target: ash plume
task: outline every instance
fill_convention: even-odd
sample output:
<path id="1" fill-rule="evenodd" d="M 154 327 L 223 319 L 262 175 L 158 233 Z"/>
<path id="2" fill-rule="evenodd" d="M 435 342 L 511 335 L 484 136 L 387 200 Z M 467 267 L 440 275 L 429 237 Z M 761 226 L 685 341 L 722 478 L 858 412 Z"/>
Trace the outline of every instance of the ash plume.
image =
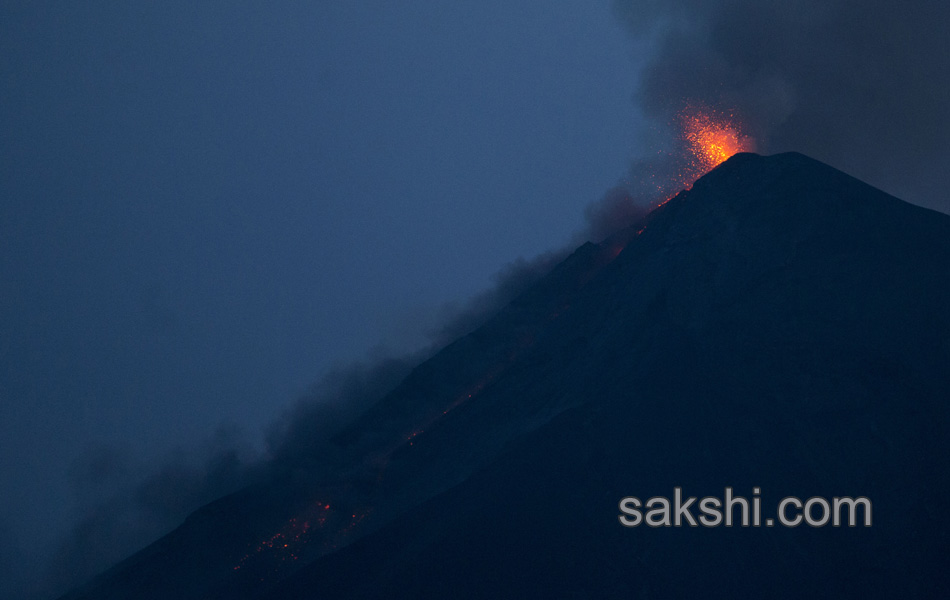
<path id="1" fill-rule="evenodd" d="M 643 201 L 651 196 L 646 191 L 638 196 L 631 192 L 629 186 L 617 185 L 606 192 L 600 201 L 594 202 L 588 205 L 585 210 L 585 217 L 588 225 L 581 235 L 584 241 L 600 242 L 616 231 L 629 226 L 643 217 L 648 210 L 648 203 Z"/>
<path id="2" fill-rule="evenodd" d="M 75 460 L 69 474 L 79 515 L 74 526 L 63 538 L 51 560 L 38 569 L 47 585 L 35 592 L 37 598 L 45 598 L 78 585 L 175 528 L 193 511 L 244 486 L 281 473 L 297 473 L 312 478 L 331 471 L 347 458 L 330 439 L 401 382 L 412 369 L 453 340 L 474 330 L 540 278 L 562 259 L 566 251 L 546 253 L 532 260 L 520 259 L 506 266 L 493 277 L 493 285 L 464 304 L 442 307 L 438 324 L 428 330 L 428 346 L 396 356 L 377 349 L 365 359 L 331 369 L 265 430 L 264 453 L 255 453 L 251 435 L 232 429 L 221 429 L 199 448 L 182 448 L 159 461 L 143 462 L 132 459 L 129 446 L 100 446 L 89 448 Z M 5 589 L 18 598 L 30 598 L 8 579 Z M 32 573 L 30 581 L 41 578 Z"/>
<path id="3" fill-rule="evenodd" d="M 74 526 L 63 538 L 45 570 L 43 578 L 46 585 L 40 597 L 61 592 L 86 580 L 176 527 L 195 509 L 250 482 L 256 468 L 256 459 L 243 433 L 233 429 L 221 428 L 198 448 L 180 448 L 160 461 L 141 461 L 133 458 L 129 447 L 104 445 L 89 448 L 73 462 L 69 474 L 79 515 Z"/>
<path id="4" fill-rule="evenodd" d="M 950 133 L 946 107 L 950 101 L 950 46 L 944 30 L 950 19 L 950 5 L 934 1 L 914 0 L 904 3 L 847 0 L 771 2 L 741 0 L 713 3 L 690 0 L 614 0 L 614 9 L 647 54 L 634 99 L 645 116 L 661 129 L 669 126 L 684 105 L 699 104 L 735 112 L 758 143 L 758 152 L 775 153 L 790 150 L 803 152 L 907 200 L 948 212 L 950 200 L 942 190 L 950 160 L 947 142 Z"/>
<path id="5" fill-rule="evenodd" d="M 336 445 L 329 442 L 333 436 L 396 386 L 429 352 L 420 352 L 398 357 L 380 355 L 332 369 L 273 424 L 268 431 L 266 440 L 271 468 L 282 470 L 320 471 L 331 467 L 338 457 Z"/>
<path id="6" fill-rule="evenodd" d="M 950 158 L 947 148 L 950 126 L 945 107 L 950 103 L 950 51 L 943 28 L 950 19 L 950 7 L 943 3 L 912 0 L 908 3 L 800 0 L 777 3 L 737 0 L 714 4 L 689 0 L 614 0 L 614 9 L 647 54 L 634 99 L 653 126 L 652 138 L 643 141 L 649 151 L 632 165 L 626 179 L 586 209 L 587 224 L 577 239 L 598 241 L 640 219 L 653 204 L 678 191 L 686 163 L 684 143 L 673 134 L 678 113 L 692 105 L 734 112 L 761 153 L 799 150 L 908 200 L 950 212 L 950 199 L 941 191 Z M 440 324 L 430 329 L 430 346 L 402 356 L 378 356 L 331 371 L 268 430 L 265 456 L 254 456 L 241 435 L 222 438 L 192 459 L 178 454 L 159 464 L 131 464 L 120 449 L 100 449 L 81 459 L 72 474 L 83 517 L 64 542 L 50 572 L 59 574 L 54 587 L 62 588 L 81 581 L 176 526 L 190 511 L 253 480 L 267 469 L 328 469 L 334 460 L 331 437 L 399 383 L 418 364 L 448 342 L 473 330 L 550 270 L 569 252 L 564 249 L 513 263 L 497 274 L 494 286 L 461 307 L 445 307 Z"/>
<path id="7" fill-rule="evenodd" d="M 520 258 L 506 265 L 492 277 L 492 285 L 461 305 L 451 304 L 444 306 L 440 309 L 440 317 L 436 325 L 427 328 L 427 335 L 434 349 L 439 349 L 458 338 L 472 332 L 488 320 L 496 313 L 535 283 L 566 257 L 574 249 L 572 244 L 559 249 L 543 253 L 531 259 Z"/>

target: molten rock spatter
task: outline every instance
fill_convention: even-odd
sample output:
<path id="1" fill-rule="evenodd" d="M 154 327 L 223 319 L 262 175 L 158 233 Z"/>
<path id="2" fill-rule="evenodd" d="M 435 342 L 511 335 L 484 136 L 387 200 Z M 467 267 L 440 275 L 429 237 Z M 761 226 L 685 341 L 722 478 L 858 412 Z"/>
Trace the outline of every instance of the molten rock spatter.
<path id="1" fill-rule="evenodd" d="M 682 138 L 688 151 L 693 155 L 682 175 L 684 188 L 690 188 L 694 181 L 737 153 L 754 151 L 755 145 L 751 138 L 743 135 L 741 124 L 734 114 L 717 112 L 711 109 L 688 107 L 679 113 L 678 118 Z"/>

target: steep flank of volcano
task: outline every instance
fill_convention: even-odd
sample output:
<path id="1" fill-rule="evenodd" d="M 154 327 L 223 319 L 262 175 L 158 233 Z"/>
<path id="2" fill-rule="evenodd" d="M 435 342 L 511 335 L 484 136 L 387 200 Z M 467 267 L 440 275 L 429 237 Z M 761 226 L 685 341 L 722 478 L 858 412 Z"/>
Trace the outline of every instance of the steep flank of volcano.
<path id="1" fill-rule="evenodd" d="M 483 327 L 443 349 L 335 438 L 332 469 L 276 474 L 269 482 L 208 506 L 171 534 L 70 598 L 204 598 L 733 597 L 865 596 L 870 597 L 938 597 L 945 591 L 950 532 L 940 508 L 950 492 L 950 409 L 950 217 L 909 205 L 806 156 L 737 154 L 635 225 L 599 246 L 585 245 Z M 772 517 L 783 496 L 867 496 L 873 503 L 873 527 L 622 528 L 617 504 L 624 496 L 672 496 L 677 485 L 689 496 L 723 496 L 726 485 L 748 499 L 760 487 L 763 518 Z M 295 558 L 279 560 L 284 542 Z M 212 540 L 202 549 L 191 545 L 204 536 Z"/>

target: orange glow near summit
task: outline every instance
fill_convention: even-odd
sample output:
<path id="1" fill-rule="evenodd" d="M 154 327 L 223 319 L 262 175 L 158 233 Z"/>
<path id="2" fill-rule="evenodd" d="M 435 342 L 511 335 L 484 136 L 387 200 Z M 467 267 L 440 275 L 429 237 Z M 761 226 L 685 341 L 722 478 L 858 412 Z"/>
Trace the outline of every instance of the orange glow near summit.
<path id="1" fill-rule="evenodd" d="M 737 153 L 754 150 L 754 144 L 750 137 L 743 135 L 741 123 L 733 114 L 720 113 L 710 109 L 689 107 L 679 113 L 678 118 L 682 138 L 693 158 L 683 175 L 683 184 L 688 187 L 697 179 Z"/>

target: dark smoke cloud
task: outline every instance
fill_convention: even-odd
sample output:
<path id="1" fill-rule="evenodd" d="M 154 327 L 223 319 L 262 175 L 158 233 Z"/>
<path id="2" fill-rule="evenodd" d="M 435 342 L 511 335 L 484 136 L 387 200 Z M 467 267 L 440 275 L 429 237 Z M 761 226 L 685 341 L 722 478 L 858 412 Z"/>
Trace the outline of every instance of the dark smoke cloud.
<path id="1" fill-rule="evenodd" d="M 473 331 L 487 321 L 500 310 L 544 276 L 573 250 L 572 246 L 540 254 L 532 259 L 520 258 L 506 265 L 492 277 L 492 286 L 460 305 L 450 304 L 442 307 L 436 326 L 429 327 L 427 333 L 433 348 L 440 348 Z"/>
<path id="2" fill-rule="evenodd" d="M 412 369 L 453 340 L 477 328 L 548 272 L 564 257 L 566 250 L 544 254 L 532 260 L 519 259 L 495 274 L 492 286 L 462 306 L 445 306 L 440 312 L 439 326 L 429 328 L 429 343 L 423 348 L 396 357 L 377 349 L 365 360 L 332 369 L 266 430 L 264 455 L 255 455 L 249 435 L 230 429 L 221 429 L 200 448 L 180 449 L 162 461 L 143 464 L 133 459 L 130 447 L 103 446 L 91 448 L 77 459 L 68 473 L 81 517 L 60 545 L 43 578 L 47 583 L 39 597 L 48 597 L 80 584 L 175 528 L 194 510 L 241 487 L 281 473 L 304 473 L 312 477 L 332 470 L 348 458 L 330 439 L 400 383 Z"/>
<path id="3" fill-rule="evenodd" d="M 589 204 L 585 210 L 587 226 L 581 233 L 578 241 L 590 241 L 598 243 L 617 231 L 630 226 L 645 216 L 651 206 L 663 193 L 647 183 L 641 181 L 639 185 L 629 182 L 609 189 L 600 200 Z M 647 166 L 645 162 L 639 162 L 640 168 L 635 168 L 631 171 L 644 172 L 654 172 L 659 165 Z"/>
<path id="4" fill-rule="evenodd" d="M 710 3 L 693 0 L 615 0 L 615 9 L 650 56 L 640 78 L 635 101 L 654 126 L 644 157 L 635 163 L 624 181 L 586 209 L 587 225 L 567 248 L 510 264 L 497 275 L 493 287 L 462 306 L 444 307 L 437 326 L 429 328 L 429 346 L 402 356 L 377 355 L 362 362 L 332 370 L 268 430 L 265 457 L 254 457 L 240 435 L 221 435 L 199 453 L 183 452 L 160 464 L 146 467 L 128 460 L 125 449 L 98 449 L 79 461 L 71 474 L 84 517 L 63 545 L 52 572 L 63 574 L 58 585 L 74 584 L 175 527 L 195 508 L 275 469 L 322 470 L 347 457 L 335 456 L 331 437 L 391 390 L 417 365 L 447 343 L 474 330 L 558 263 L 580 240 L 598 241 L 642 218 L 651 205 L 677 191 L 684 150 L 672 134 L 678 112 L 689 105 L 736 112 L 762 153 L 800 150 L 907 199 L 950 211 L 941 184 L 947 170 L 950 120 L 944 116 L 950 100 L 950 53 L 943 28 L 950 19 L 950 7 L 936 2 L 889 3 L 844 1 L 790 0 L 781 3 L 744 0 Z"/>
<path id="5" fill-rule="evenodd" d="M 100 446 L 89 449 L 75 460 L 68 473 L 76 497 L 74 502 L 81 514 L 76 524 L 62 541 L 43 577 L 46 595 L 60 593 L 86 580 L 174 528 L 189 514 L 200 506 L 236 490 L 250 482 L 257 469 L 257 462 L 244 434 L 233 429 L 221 428 L 199 448 L 181 448 L 158 463 L 140 462 L 131 457 L 130 448 L 123 446 Z"/>
<path id="6" fill-rule="evenodd" d="M 950 119 L 946 110 L 950 100 L 950 44 L 945 29 L 950 20 L 950 5 L 943 2 L 915 0 L 900 2 L 841 0 L 788 0 L 780 3 L 751 0 L 704 2 L 697 0 L 614 0 L 615 10 L 650 54 L 635 98 L 643 113 L 660 127 L 667 127 L 686 104 L 700 104 L 737 112 L 763 153 L 800 150 L 910 201 L 950 212 L 950 198 L 943 187 L 950 162 Z"/>
<path id="7" fill-rule="evenodd" d="M 330 468 L 340 459 L 338 446 L 329 442 L 332 437 L 390 391 L 429 355 L 430 351 L 424 350 L 397 357 L 380 354 L 368 359 L 332 369 L 270 427 L 266 439 L 269 456 L 269 467 L 276 470 L 302 469 L 310 472 Z"/>
<path id="8" fill-rule="evenodd" d="M 416 367 L 451 342 L 475 330 L 546 275 L 579 245 L 587 240 L 598 242 L 643 217 L 657 198 L 651 181 L 627 181 L 612 189 L 585 210 L 586 225 L 564 247 L 528 259 L 520 258 L 506 265 L 493 276 L 491 286 L 464 303 L 446 305 L 437 310 L 433 324 L 419 324 L 427 341 L 421 349 L 394 355 L 377 348 L 364 360 L 333 368 L 266 429 L 264 455 L 256 456 L 246 433 L 222 429 L 199 449 L 180 449 L 162 461 L 144 465 L 133 460 L 131 447 L 102 446 L 89 449 L 73 463 L 69 476 L 81 516 L 61 544 L 44 577 L 47 583 L 38 597 L 58 594 L 83 582 L 177 527 L 192 511 L 243 486 L 282 473 L 302 473 L 314 477 L 330 472 L 350 459 L 332 438 L 400 383 Z"/>
<path id="9" fill-rule="evenodd" d="M 436 311 L 435 325 L 419 323 L 428 342 L 421 348 L 398 356 L 379 349 L 365 360 L 334 368 L 315 385 L 269 429 L 266 446 L 274 468 L 323 469 L 337 459 L 338 446 L 330 442 L 331 438 L 394 388 L 416 367 L 450 343 L 480 327 L 505 306 L 543 277 L 574 248 L 566 248 L 546 253 L 529 260 L 521 258 L 505 266 L 493 276 L 491 286 L 464 303 L 445 305 Z"/>

